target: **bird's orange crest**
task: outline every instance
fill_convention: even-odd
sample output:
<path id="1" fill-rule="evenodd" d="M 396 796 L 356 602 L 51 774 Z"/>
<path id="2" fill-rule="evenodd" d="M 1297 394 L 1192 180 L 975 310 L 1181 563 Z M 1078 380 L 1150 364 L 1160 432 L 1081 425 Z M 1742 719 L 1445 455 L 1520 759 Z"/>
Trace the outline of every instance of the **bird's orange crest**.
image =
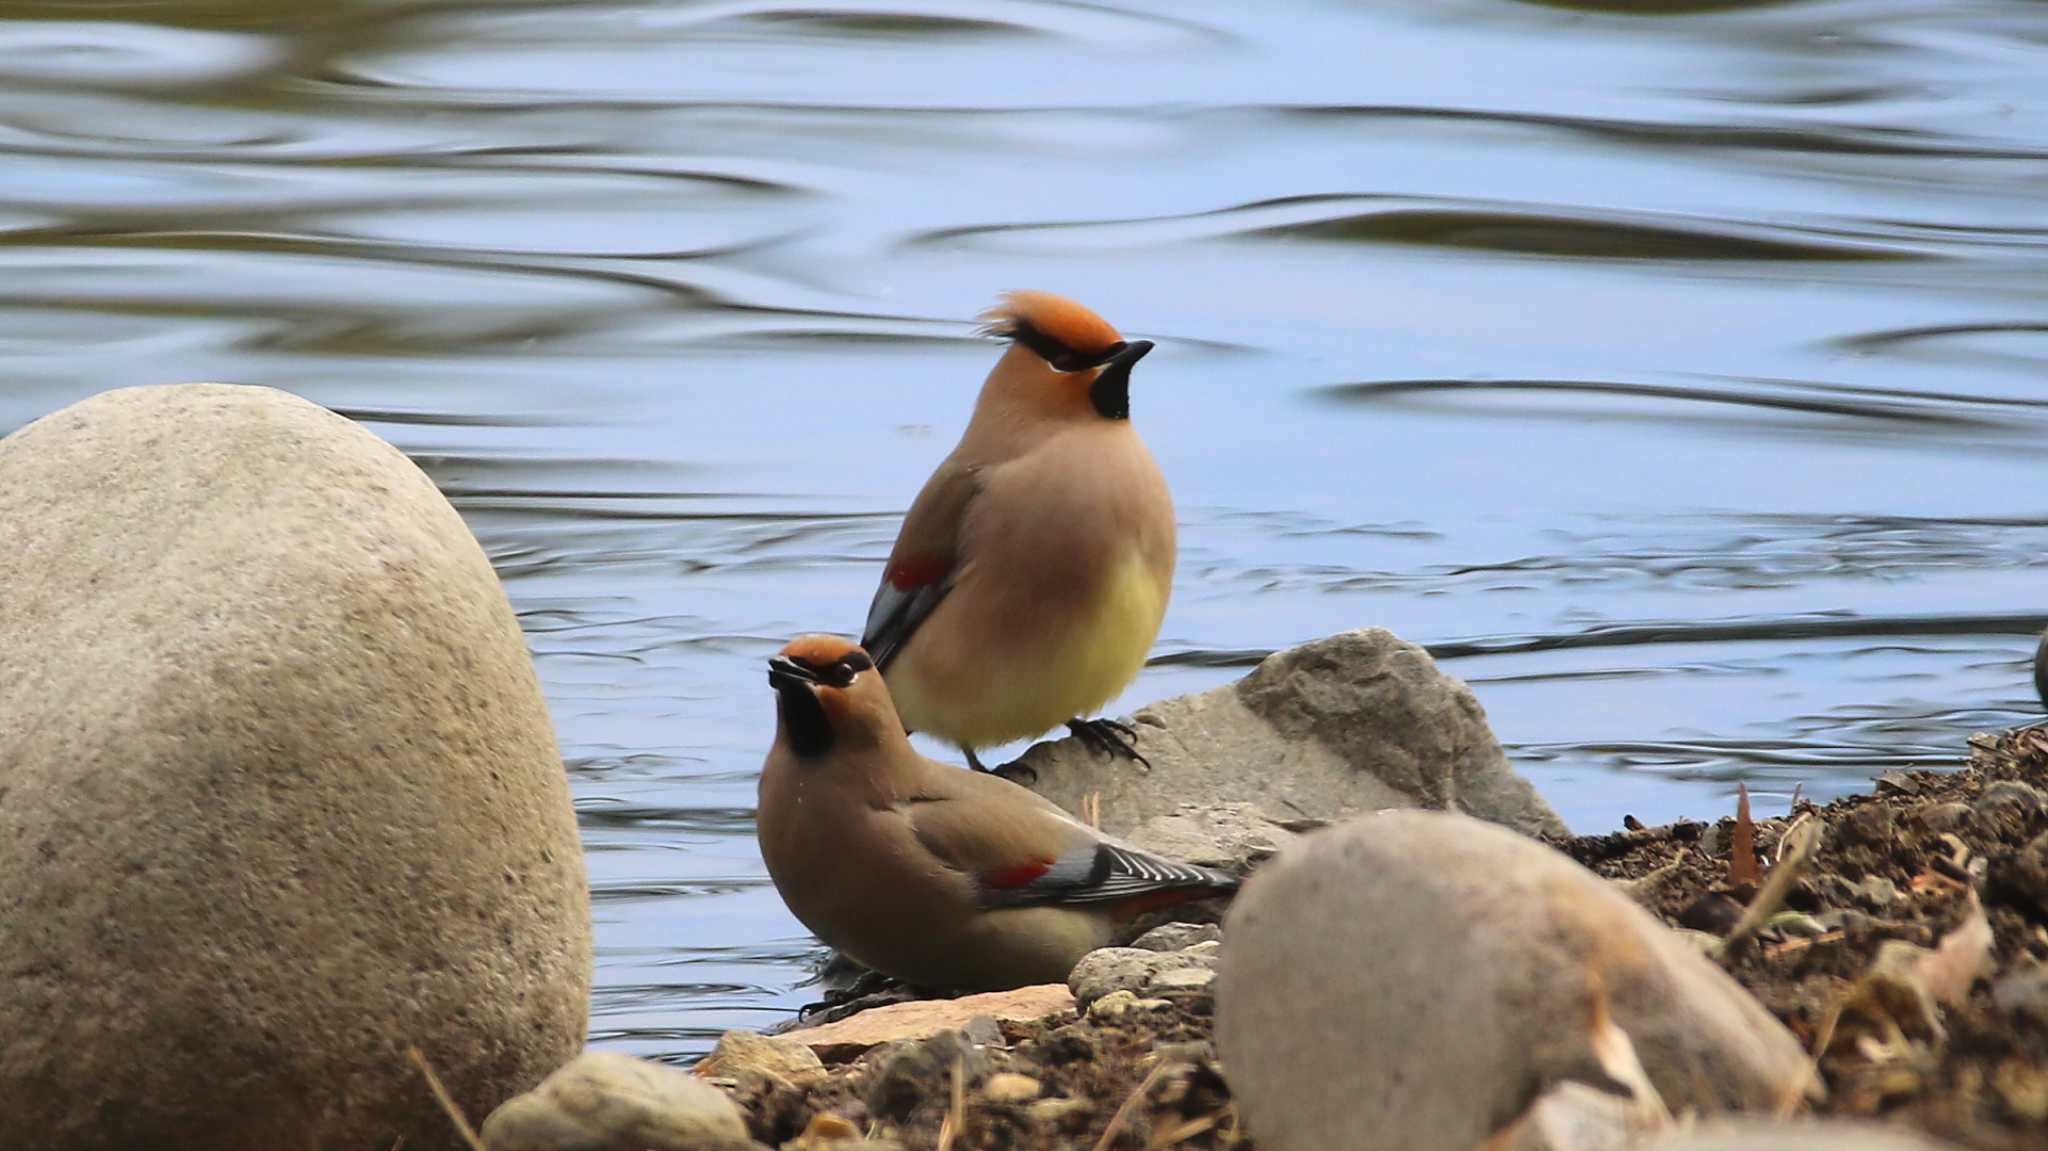
<path id="1" fill-rule="evenodd" d="M 1100 357 L 1123 340 L 1118 331 L 1092 310 L 1070 299 L 1047 292 L 1031 290 L 1015 290 L 1002 294 L 1001 303 L 980 315 L 990 333 L 1015 338 L 1026 328 L 1085 359 Z"/>
<path id="2" fill-rule="evenodd" d="M 858 649 L 858 645 L 842 637 L 825 634 L 808 634 L 794 638 L 780 650 L 780 655 L 815 666 L 820 666 L 831 663 Z"/>

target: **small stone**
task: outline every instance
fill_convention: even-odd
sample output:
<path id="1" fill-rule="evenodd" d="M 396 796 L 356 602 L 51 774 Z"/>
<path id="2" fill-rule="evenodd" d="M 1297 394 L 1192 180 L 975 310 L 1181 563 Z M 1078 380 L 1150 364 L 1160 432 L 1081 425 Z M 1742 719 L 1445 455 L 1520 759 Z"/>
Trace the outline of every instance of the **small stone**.
<path id="1" fill-rule="evenodd" d="M 796 1139 L 783 1145 L 782 1151 L 812 1151 L 839 1142 L 861 1139 L 861 1131 L 859 1126 L 842 1116 L 831 1112 L 817 1112 L 809 1121 Z"/>
<path id="2" fill-rule="evenodd" d="M 1772 916 L 1766 922 L 1767 926 L 1787 936 L 1807 938 L 1812 938 L 1825 934 L 1829 929 L 1814 917 L 1798 911 L 1785 911 Z"/>
<path id="3" fill-rule="evenodd" d="M 2014 780 L 1997 780 L 1986 785 L 1975 802 L 1975 810 L 1981 814 L 1988 814 L 2002 805 L 2012 805 L 2025 815 L 2030 817 L 2048 808 L 2048 800 L 2039 789 L 2025 782 Z"/>
<path id="4" fill-rule="evenodd" d="M 1147 932 L 1131 943 L 1132 948 L 1164 952 L 1179 951 L 1196 944 L 1221 940 L 1221 927 L 1214 924 L 1190 924 L 1178 922 L 1163 924 Z"/>
<path id="5" fill-rule="evenodd" d="M 2048 833 L 2043 833 L 2007 857 L 1994 863 L 1987 879 L 1988 888 L 2001 892 L 2007 901 L 2029 907 L 2039 914 L 2048 915 Z"/>
<path id="6" fill-rule="evenodd" d="M 993 1016 L 981 1015 L 969 1019 L 965 1025 L 958 1029 L 958 1033 L 971 1045 L 982 1048 L 1003 1048 L 1006 1044 L 998 1022 Z"/>
<path id="7" fill-rule="evenodd" d="M 824 1064 L 810 1047 L 794 1039 L 742 1030 L 734 1030 L 723 1033 L 713 1051 L 695 1066 L 694 1073 L 701 1077 L 741 1078 L 748 1075 L 758 1075 L 793 1083 L 824 1071 Z"/>
<path id="8" fill-rule="evenodd" d="M 1092 1018 L 1108 1020 L 1118 1019 L 1131 1012 L 1140 999 L 1130 990 L 1117 990 L 1101 997 L 1091 1004 L 1086 1013 Z"/>
<path id="9" fill-rule="evenodd" d="M 1920 783 L 1905 773 L 1893 771 L 1880 774 L 1875 781 L 1877 791 L 1881 794 L 1903 795 L 1909 796 L 1918 794 L 1922 789 Z"/>
<path id="10" fill-rule="evenodd" d="M 1917 818 L 1923 827 L 1934 833 L 1952 832 L 1966 825 L 1973 815 L 1972 809 L 1967 805 L 1959 802 L 1945 802 L 1924 808 L 1917 812 Z"/>
<path id="11" fill-rule="evenodd" d="M 989 1077 L 982 1087 L 981 1092 L 984 1097 L 993 1102 L 1011 1104 L 1036 1099 L 1043 1089 L 1040 1081 L 1029 1076 L 1010 1072 L 1001 1072 Z"/>
<path id="12" fill-rule="evenodd" d="M 1195 954 L 1205 944 L 1184 952 L 1157 952 L 1133 948 L 1103 948 L 1090 953 L 1082 958 L 1069 976 L 1068 986 L 1076 1002 L 1084 1008 L 1106 995 L 1121 990 L 1137 993 L 1148 990 L 1150 980 L 1160 972 L 1195 967 L 1214 967 L 1214 958 L 1207 954 Z"/>
<path id="13" fill-rule="evenodd" d="M 1514 1126 L 1514 1139 L 1502 1151 L 1623 1151 L 1640 1141 L 1649 1126 L 1630 1098 L 1568 1080 L 1555 1086 L 1537 1099 Z M 1487 1147 L 1499 1146 L 1495 1141 L 1489 1141 Z"/>
<path id="14" fill-rule="evenodd" d="M 2037 1123 L 2048 1118 L 2048 1071 L 2022 1058 L 2009 1058 L 1998 1065 L 1991 1077 L 1993 1087 L 2008 1109 L 2024 1120 Z"/>
<path id="15" fill-rule="evenodd" d="M 1181 994 L 1210 993 L 1216 978 L 1216 971 L 1210 968 L 1179 968 L 1158 973 L 1147 980 L 1144 990 L 1162 996 Z"/>
<path id="16" fill-rule="evenodd" d="M 1085 1122 L 1092 1108 L 1088 1100 L 1074 1098 L 1051 1098 L 1036 1100 L 1027 1106 L 1026 1115 L 1033 1123 L 1056 1130 L 1070 1128 Z"/>
<path id="17" fill-rule="evenodd" d="M 1996 980 L 1991 989 L 1994 1004 L 2001 1010 L 2019 1015 L 2038 1025 L 2048 1026 L 2048 964 L 2037 963 Z"/>
<path id="18" fill-rule="evenodd" d="M 738 1108 L 727 1095 L 681 1069 L 609 1051 L 587 1051 L 546 1078 L 538 1087 L 501 1105 L 485 1122 L 480 1132 L 489 1151 L 725 1151 L 754 1147 Z"/>
<path id="19" fill-rule="evenodd" d="M 1850 886 L 1853 892 L 1865 901 L 1878 907 L 1884 907 L 1898 901 L 1900 894 L 1895 884 L 1886 877 L 1871 875 Z"/>
<path id="20" fill-rule="evenodd" d="M 1187 956 L 1203 957 L 1213 959 L 1221 953 L 1220 932 L 1218 939 L 1192 944 L 1181 950 L 1180 954 Z"/>

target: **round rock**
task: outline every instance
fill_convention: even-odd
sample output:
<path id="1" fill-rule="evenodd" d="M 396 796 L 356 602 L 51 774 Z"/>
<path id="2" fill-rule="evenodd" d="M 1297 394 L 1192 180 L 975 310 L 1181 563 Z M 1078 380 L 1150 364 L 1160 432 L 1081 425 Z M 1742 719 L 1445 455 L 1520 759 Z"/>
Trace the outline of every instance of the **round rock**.
<path id="1" fill-rule="evenodd" d="M 1644 1078 L 1671 1108 L 1768 1107 L 1806 1087 L 1807 1059 L 1795 1039 L 1727 975 L 1610 884 L 1548 847 L 1483 821 L 1446 813 L 1395 811 L 1364 817 L 1305 838 L 1254 875 L 1226 920 L 1217 988 L 1217 1035 L 1222 1061 L 1250 1132 L 1263 1148 L 1292 1151 L 1350 1145 L 1360 1130 L 1389 1147 L 1467 1151 L 1515 1121 L 1551 1085 L 1575 1081 L 1608 1088 Z"/>
<path id="2" fill-rule="evenodd" d="M 46 1151 L 114 1147 L 241 1149 L 314 1146 L 440 1148 L 460 1145 L 405 1054 L 418 1045 L 467 1113 L 476 1117 L 539 1080 L 579 1048 L 587 1012 L 591 928 L 578 837 L 552 729 L 516 618 L 482 550 L 433 483 L 401 453 L 344 418 L 272 389 L 191 384 L 105 392 L 0 439 L 0 945 L 0 1116 Z"/>

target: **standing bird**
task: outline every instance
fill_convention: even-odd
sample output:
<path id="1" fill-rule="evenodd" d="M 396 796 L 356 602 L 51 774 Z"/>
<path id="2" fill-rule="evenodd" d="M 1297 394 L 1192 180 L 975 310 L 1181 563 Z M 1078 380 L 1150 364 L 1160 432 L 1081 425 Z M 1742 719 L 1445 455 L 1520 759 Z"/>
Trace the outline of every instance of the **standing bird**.
<path id="1" fill-rule="evenodd" d="M 885 676 L 905 724 L 959 744 L 973 768 L 984 771 L 973 749 L 1039 734 L 1062 722 L 1093 747 L 1139 760 L 1132 729 L 1116 721 L 1083 718 L 1113 699 L 1140 671 L 1164 617 L 1176 558 L 1176 519 L 1163 475 L 1129 420 L 1130 369 L 1154 347 L 1148 340 L 1126 341 L 1098 315 L 1073 301 L 1044 292 L 1016 291 L 980 318 L 1010 345 L 985 380 L 966 431 L 911 504 L 871 605 L 861 641 Z"/>
<path id="2" fill-rule="evenodd" d="M 762 853 L 775 885 L 794 915 L 823 941 L 866 966 L 918 986 L 949 990 L 990 990 L 1065 980 L 1082 954 L 1108 943 L 1115 927 L 1144 911 L 1233 892 L 1239 881 L 1220 871 L 1162 860 L 1100 834 L 1032 791 L 993 775 L 962 771 L 919 756 L 908 741 L 886 686 L 867 653 L 841 638 L 815 635 L 794 639 L 769 661 L 768 678 L 778 697 L 778 728 L 759 785 L 758 835 Z"/>

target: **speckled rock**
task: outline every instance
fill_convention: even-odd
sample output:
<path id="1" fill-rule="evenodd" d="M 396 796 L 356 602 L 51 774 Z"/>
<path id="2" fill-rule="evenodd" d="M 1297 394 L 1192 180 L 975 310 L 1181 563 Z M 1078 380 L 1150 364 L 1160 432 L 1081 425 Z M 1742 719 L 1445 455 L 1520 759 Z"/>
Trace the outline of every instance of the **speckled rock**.
<path id="1" fill-rule="evenodd" d="M 1491 824 L 1447 813 L 1392 811 L 1361 818 L 1306 838 L 1255 873 L 1226 920 L 1216 1002 L 1218 1048 L 1248 1130 L 1266 1151 L 1304 1151 L 1343 1145 L 1360 1129 L 1412 1151 L 1466 1151 L 1510 1126 L 1550 1084 L 1619 1082 L 1614 1066 L 1633 1066 L 1671 1108 L 1767 1108 L 1809 1086 L 1807 1056 L 1792 1035 L 1727 975 L 1620 891 L 1555 850 Z"/>
<path id="2" fill-rule="evenodd" d="M 39 1149 L 359 1146 L 427 1151 L 459 1144 L 404 1052 L 417 1044 L 472 1116 L 531 1086 L 579 1048 L 587 1011 L 591 932 L 579 841 L 552 729 L 517 621 L 482 549 L 429 479 L 399 452 L 348 420 L 269 388 L 194 385 L 105 392 L 0 439 L 0 994 L 0 1116 Z"/>
<path id="3" fill-rule="evenodd" d="M 678 1068 L 608 1051 L 588 1051 L 552 1074 L 534 1090 L 506 1102 L 489 1116 L 480 1131 L 488 1151 L 753 1151 L 761 1146 L 748 1138 L 745 1121 L 727 1094 Z"/>
<path id="4" fill-rule="evenodd" d="M 1068 984 L 1077 1004 L 1084 1010 L 1100 999 L 1119 991 L 1141 996 L 1169 994 L 1169 990 L 1200 991 L 1209 989 L 1210 979 L 1191 977 L 1159 983 L 1162 977 L 1185 971 L 1199 972 L 1205 976 L 1214 972 L 1216 961 L 1213 943 L 1206 952 L 1182 951 L 1161 952 L 1138 948 L 1102 948 L 1084 955 L 1070 974 Z"/>
<path id="5" fill-rule="evenodd" d="M 1314 823 L 1391 807 L 1420 807 L 1460 811 L 1532 834 L 1564 834 L 1564 825 L 1527 782 L 1513 771 L 1468 686 L 1440 672 L 1426 651 L 1380 628 L 1346 632 L 1273 654 L 1238 683 L 1146 706 L 1132 718 L 1151 768 L 1109 760 L 1074 738 L 1038 744 L 1019 761 L 1036 773 L 1036 788 L 1072 811 L 1097 792 L 1102 829 L 1150 845 L 1133 833 L 1157 817 L 1227 805 L 1249 805 L 1280 826 Z"/>
<path id="6" fill-rule="evenodd" d="M 824 1064 L 810 1047 L 793 1038 L 742 1030 L 724 1032 L 711 1052 L 692 1069 L 700 1077 L 736 1078 L 748 1075 L 762 1075 L 793 1083 L 824 1072 Z"/>

